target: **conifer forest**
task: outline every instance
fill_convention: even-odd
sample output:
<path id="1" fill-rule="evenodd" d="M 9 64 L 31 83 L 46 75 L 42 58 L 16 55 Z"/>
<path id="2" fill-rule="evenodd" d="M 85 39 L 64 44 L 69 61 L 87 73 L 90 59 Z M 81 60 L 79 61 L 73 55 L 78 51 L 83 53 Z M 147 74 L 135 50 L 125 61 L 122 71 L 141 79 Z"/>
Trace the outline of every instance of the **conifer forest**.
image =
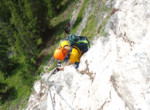
<path id="1" fill-rule="evenodd" d="M 0 0 L 0 105 L 3 104 L 7 102 L 7 103 L 20 97 L 20 100 L 23 94 L 26 95 L 26 93 L 25 92 L 32 86 L 35 79 L 39 74 L 38 70 L 40 59 L 40 53 L 41 51 L 44 47 L 47 41 L 50 40 L 53 35 L 57 30 L 57 28 L 50 24 L 51 19 L 61 13 L 73 0 Z M 62 5 L 62 1 L 66 1 L 63 3 Z M 28 96 L 30 94 L 28 93 L 27 93 Z"/>

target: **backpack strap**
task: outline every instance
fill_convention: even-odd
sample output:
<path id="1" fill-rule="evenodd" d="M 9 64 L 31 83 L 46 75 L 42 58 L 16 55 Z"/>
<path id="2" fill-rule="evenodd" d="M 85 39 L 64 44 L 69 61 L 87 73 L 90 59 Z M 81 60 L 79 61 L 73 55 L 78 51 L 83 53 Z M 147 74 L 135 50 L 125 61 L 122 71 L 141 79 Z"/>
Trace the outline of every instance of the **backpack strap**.
<path id="1" fill-rule="evenodd" d="M 72 50 L 72 45 L 69 45 L 69 48 L 68 55 L 66 56 L 70 57 Z"/>
<path id="2" fill-rule="evenodd" d="M 65 57 L 64 61 L 68 61 L 70 57 L 72 51 L 72 48 L 75 48 L 77 51 L 82 54 L 82 51 L 78 47 L 75 46 L 71 46 L 71 48 L 69 48 L 69 50 L 67 56 Z M 69 46 L 70 47 L 70 46 Z"/>

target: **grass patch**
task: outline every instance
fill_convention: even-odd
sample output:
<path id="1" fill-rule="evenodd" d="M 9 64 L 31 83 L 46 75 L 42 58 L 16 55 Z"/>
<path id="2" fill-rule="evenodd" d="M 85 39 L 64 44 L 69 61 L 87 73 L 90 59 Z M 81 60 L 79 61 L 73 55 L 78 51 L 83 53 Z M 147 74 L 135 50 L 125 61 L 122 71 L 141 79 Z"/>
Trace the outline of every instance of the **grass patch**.
<path id="1" fill-rule="evenodd" d="M 93 38 L 97 33 L 96 32 L 97 21 L 97 18 L 93 15 L 91 15 L 88 19 L 88 21 L 85 28 L 83 29 L 82 34 L 83 35 L 87 35 L 87 37 L 91 42 Z"/>
<path id="2" fill-rule="evenodd" d="M 97 30 L 96 30 L 98 35 L 99 32 L 100 36 L 102 36 L 106 37 L 108 34 L 108 32 L 105 32 L 105 27 L 109 20 L 111 15 L 112 8 L 112 4 L 110 4 L 109 8 L 105 5 L 107 1 L 98 1 L 100 2 L 96 4 L 98 4 L 96 7 L 96 11 L 95 9 L 94 14 L 97 14 L 97 18 L 96 16 L 97 19 L 99 15 L 100 16 L 101 14 L 101 18 L 98 19 L 100 19 L 101 23 Z M 95 4 L 94 2 L 93 6 Z M 98 11 L 99 13 L 100 14 L 97 13 Z M 112 2 L 113 0 L 110 1 Z"/>
<path id="3" fill-rule="evenodd" d="M 7 95 L 4 95 L 4 99 L 1 100 L 0 103 L 1 110 L 9 110 L 10 108 L 12 109 L 16 109 L 17 107 L 21 107 L 22 110 L 26 105 L 27 104 L 27 100 L 30 94 L 31 94 L 31 90 L 32 84 L 28 86 L 29 85 L 26 85 L 22 84 L 22 82 L 19 71 L 16 74 L 10 77 L 8 77 L 5 81 L 1 73 L 0 74 L 1 74 L 0 79 L 2 84 L 3 83 L 7 85 L 4 87 L 5 93 Z"/>
<path id="4" fill-rule="evenodd" d="M 98 29 L 98 33 L 101 33 L 99 34 L 105 37 L 109 34 L 106 32 L 105 31 L 105 27 L 109 20 L 110 16 L 109 15 L 104 19 L 103 17 L 103 22 L 102 23 Z"/>
<path id="5" fill-rule="evenodd" d="M 57 64 L 57 61 L 55 61 L 52 66 L 48 69 L 48 73 L 49 72 L 55 68 Z"/>
<path id="6" fill-rule="evenodd" d="M 98 29 L 98 33 L 101 33 L 99 34 L 105 37 L 109 34 L 106 32 L 105 31 L 105 27 L 108 22 L 110 18 L 111 14 L 110 14 L 112 10 L 112 8 L 107 8 L 104 4 L 102 8 L 103 10 L 102 11 L 103 13 L 107 13 L 107 17 L 103 18 L 105 17 L 102 18 L 102 23 Z"/>
<path id="7" fill-rule="evenodd" d="M 84 0 L 83 4 L 82 5 L 79 13 L 75 22 L 73 26 L 73 30 L 72 28 L 71 33 L 76 33 L 77 30 L 83 18 L 84 12 L 85 14 L 85 9 L 86 9 L 88 5 L 87 5 L 89 2 L 89 0 Z M 77 6 L 77 8 L 78 8 L 78 7 Z"/>

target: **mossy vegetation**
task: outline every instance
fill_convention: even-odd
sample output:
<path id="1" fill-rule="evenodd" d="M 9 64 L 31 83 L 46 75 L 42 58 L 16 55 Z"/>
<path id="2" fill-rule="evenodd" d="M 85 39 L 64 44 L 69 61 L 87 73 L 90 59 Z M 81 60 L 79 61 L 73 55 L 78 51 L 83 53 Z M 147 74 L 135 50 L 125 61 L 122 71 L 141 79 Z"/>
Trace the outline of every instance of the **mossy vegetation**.
<path id="1" fill-rule="evenodd" d="M 89 40 L 90 40 L 91 42 L 94 37 L 95 36 L 97 35 L 97 30 L 96 32 L 97 24 L 97 18 L 93 15 L 91 15 L 88 19 L 86 26 L 83 30 L 82 33 L 82 35 L 86 35 Z"/>
<path id="2" fill-rule="evenodd" d="M 109 7 L 106 6 L 106 4 L 107 0 L 103 1 L 99 0 L 95 1 L 93 0 L 91 1 L 90 1 L 92 6 L 94 10 L 94 11 L 88 18 L 88 20 L 86 26 L 82 32 L 82 35 L 86 35 L 89 39 L 91 41 L 92 41 L 94 37 L 98 34 L 101 36 L 102 36 L 106 37 L 108 34 L 109 33 L 105 32 L 105 27 L 109 20 L 111 15 L 112 5 L 111 3 Z M 98 28 L 98 21 L 100 21 L 101 22 Z M 99 17 L 100 16 L 102 17 Z"/>
<path id="3" fill-rule="evenodd" d="M 78 29 L 81 22 L 84 16 L 85 12 L 85 10 L 88 6 L 89 0 L 84 0 L 83 5 L 82 5 L 76 20 L 71 31 L 71 33 L 74 33 L 75 34 L 77 30 Z M 77 6 L 76 8 L 78 8 Z"/>

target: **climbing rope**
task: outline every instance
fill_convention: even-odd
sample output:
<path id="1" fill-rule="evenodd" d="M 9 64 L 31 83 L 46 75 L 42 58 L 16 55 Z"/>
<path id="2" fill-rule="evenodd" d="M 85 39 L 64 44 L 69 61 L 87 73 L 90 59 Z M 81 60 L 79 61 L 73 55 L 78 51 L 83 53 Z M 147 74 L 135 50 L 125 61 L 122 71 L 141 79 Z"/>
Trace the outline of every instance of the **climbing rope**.
<path id="1" fill-rule="evenodd" d="M 57 92 L 56 87 L 50 80 L 49 82 L 49 79 L 52 74 L 50 75 L 49 76 L 46 81 L 46 83 L 47 83 L 50 96 L 52 104 L 53 110 L 55 110 L 54 104 L 51 92 L 50 85 L 54 87 L 56 91 L 56 92 L 61 98 L 69 107 L 71 110 L 74 110 L 67 102 L 62 96 L 63 95 L 61 95 Z"/>

